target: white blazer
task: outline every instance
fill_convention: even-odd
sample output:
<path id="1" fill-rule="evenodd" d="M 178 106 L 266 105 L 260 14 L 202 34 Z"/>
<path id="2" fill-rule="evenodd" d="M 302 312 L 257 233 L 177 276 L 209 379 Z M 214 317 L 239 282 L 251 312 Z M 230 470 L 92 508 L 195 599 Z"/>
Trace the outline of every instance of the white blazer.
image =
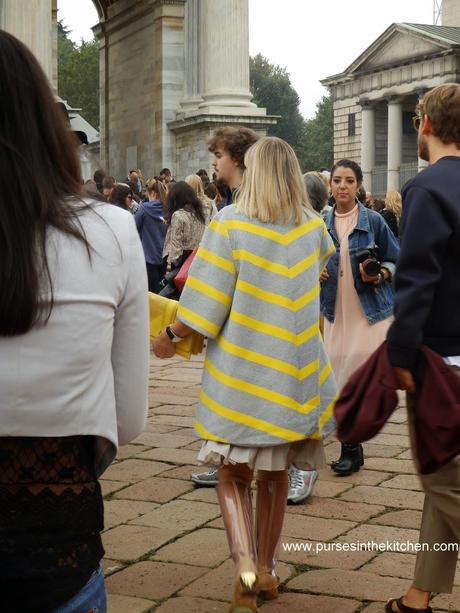
<path id="1" fill-rule="evenodd" d="M 146 267 L 142 248 L 132 215 L 113 205 L 85 200 L 91 207 L 79 215 L 91 249 L 91 260 L 83 243 L 52 228 L 48 231 L 47 256 L 53 284 L 54 306 L 48 324 L 35 327 L 26 334 L 10 338 L 0 337 L 0 436 L 47 436 L 94 435 L 96 443 L 96 468 L 99 476 L 116 456 L 118 444 L 124 444 L 136 437 L 144 428 L 147 414 L 149 355 L 149 327 Z"/>

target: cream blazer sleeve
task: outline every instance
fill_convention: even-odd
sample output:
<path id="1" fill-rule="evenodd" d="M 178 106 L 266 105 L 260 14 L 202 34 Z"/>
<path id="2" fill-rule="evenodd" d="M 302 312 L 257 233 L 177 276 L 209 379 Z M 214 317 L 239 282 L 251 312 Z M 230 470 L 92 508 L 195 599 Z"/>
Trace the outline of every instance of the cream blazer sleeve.
<path id="1" fill-rule="evenodd" d="M 126 258 L 127 274 L 125 288 L 115 314 L 112 350 L 111 354 L 114 382 L 118 437 L 119 445 L 126 444 L 140 434 L 145 427 L 148 407 L 149 342 L 149 313 L 147 279 L 144 255 L 134 221 L 131 217 L 128 221 L 129 227 L 129 236 L 127 252 L 122 255 Z"/>

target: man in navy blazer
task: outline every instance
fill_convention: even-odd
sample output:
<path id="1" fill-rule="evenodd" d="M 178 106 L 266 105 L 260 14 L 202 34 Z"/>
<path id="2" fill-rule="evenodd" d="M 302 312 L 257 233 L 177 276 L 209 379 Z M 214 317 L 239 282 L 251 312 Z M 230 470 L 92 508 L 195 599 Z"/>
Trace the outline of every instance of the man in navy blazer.
<path id="1" fill-rule="evenodd" d="M 389 356 L 399 387 L 408 391 L 408 408 L 413 451 L 415 450 L 413 410 L 417 376 L 424 376 L 420 372 L 420 347 L 425 344 L 440 355 L 451 368 L 460 374 L 460 85 L 452 83 L 439 86 L 428 92 L 417 107 L 414 125 L 418 132 L 418 144 L 419 156 L 431 165 L 405 185 L 402 192 L 403 204 L 401 250 L 395 277 L 395 319 L 387 335 Z M 417 557 L 413 584 L 402 598 L 389 600 L 385 609 L 387 613 L 427 613 L 432 611 L 428 604 L 432 592 L 451 592 L 456 568 L 460 538 L 460 454 L 434 473 L 419 476 L 426 493 L 419 542 L 428 544 L 430 551 L 420 551 Z M 439 551 L 445 543 L 453 543 L 452 551 Z M 433 413 L 438 408 L 433 404 Z"/>

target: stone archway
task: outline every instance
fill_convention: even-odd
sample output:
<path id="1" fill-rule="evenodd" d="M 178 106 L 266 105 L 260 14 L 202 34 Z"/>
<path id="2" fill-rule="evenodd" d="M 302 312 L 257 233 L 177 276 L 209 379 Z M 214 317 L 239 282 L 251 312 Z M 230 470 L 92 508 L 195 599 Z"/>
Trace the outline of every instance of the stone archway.
<path id="1" fill-rule="evenodd" d="M 93 0 L 100 21 L 93 29 L 100 46 L 100 108 L 101 162 L 114 177 L 123 178 L 129 168 L 140 167 L 145 175 L 153 176 L 164 166 L 170 167 L 179 178 L 210 165 L 205 141 L 212 129 L 220 125 L 244 125 L 265 133 L 267 126 L 277 121 L 251 102 L 249 87 L 248 0 Z M 0 26 L 22 39 L 36 54 L 56 89 L 57 80 L 57 43 L 56 28 L 57 0 L 0 0 Z"/>
<path id="2" fill-rule="evenodd" d="M 248 0 L 142 0 L 93 0 L 100 15 L 100 23 L 94 30 L 100 43 L 101 57 L 101 150 L 104 163 L 115 176 L 122 176 L 131 166 L 153 175 L 163 167 L 170 167 L 177 176 L 182 177 L 202 167 L 209 167 L 209 155 L 205 146 L 206 137 L 216 125 L 242 123 L 265 132 L 266 126 L 274 121 L 252 103 L 249 82 Z"/>

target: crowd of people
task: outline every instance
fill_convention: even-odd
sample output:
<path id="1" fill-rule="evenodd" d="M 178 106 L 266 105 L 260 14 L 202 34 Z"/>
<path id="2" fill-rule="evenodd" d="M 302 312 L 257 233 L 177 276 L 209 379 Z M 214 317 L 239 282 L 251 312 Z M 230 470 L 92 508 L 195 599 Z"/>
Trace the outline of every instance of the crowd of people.
<path id="1" fill-rule="evenodd" d="M 41 67 L 25 46 L 12 36 L 0 30 L 0 71 L 3 96 L 0 111 L 1 216 L 0 309 L 0 554 L 3 608 L 28 613 L 78 613 L 107 610 L 102 561 L 103 503 L 99 478 L 117 455 L 117 449 L 143 432 L 147 413 L 149 361 L 148 291 L 162 293 L 168 275 L 194 253 L 175 321 L 157 336 L 152 348 L 160 359 L 175 356 L 176 344 L 195 331 L 208 339 L 195 428 L 202 442 L 197 459 L 210 470 L 192 475 L 194 482 L 215 486 L 236 574 L 231 613 L 257 613 L 257 598 L 276 599 L 279 587 L 276 565 L 287 501 L 300 502 L 311 494 L 320 469 L 326 465 L 323 440 L 335 430 L 334 404 L 349 379 L 385 341 L 396 388 L 406 390 L 413 451 L 417 462 L 417 391 L 423 383 L 422 345 L 442 355 L 444 372 L 460 373 L 460 285 L 454 281 L 460 277 L 460 84 L 444 84 L 425 94 L 415 112 L 419 155 L 431 164 L 398 193 L 390 191 L 382 202 L 365 190 L 361 168 L 354 160 L 340 159 L 329 169 L 303 175 L 293 149 L 280 138 L 260 136 L 248 128 L 224 127 L 214 132 L 206 145 L 214 157 L 212 181 L 204 168 L 178 182 L 167 168 L 145 182 L 139 169 L 132 169 L 123 183 L 98 170 L 93 181 L 81 186 L 77 141 L 59 112 Z M 425 492 L 421 537 L 426 542 L 460 542 L 460 448 L 455 448 L 435 472 L 420 475 Z M 431 593 L 452 591 L 458 553 L 432 550 L 418 553 L 414 581 L 404 596 L 389 600 L 386 613 L 430 613 Z M 359 440 L 345 445 L 331 468 L 338 476 L 357 472 L 366 460 Z M 254 477 L 257 485 L 254 517 L 251 492 Z M 440 424 L 445 430 L 459 421 Z"/>

